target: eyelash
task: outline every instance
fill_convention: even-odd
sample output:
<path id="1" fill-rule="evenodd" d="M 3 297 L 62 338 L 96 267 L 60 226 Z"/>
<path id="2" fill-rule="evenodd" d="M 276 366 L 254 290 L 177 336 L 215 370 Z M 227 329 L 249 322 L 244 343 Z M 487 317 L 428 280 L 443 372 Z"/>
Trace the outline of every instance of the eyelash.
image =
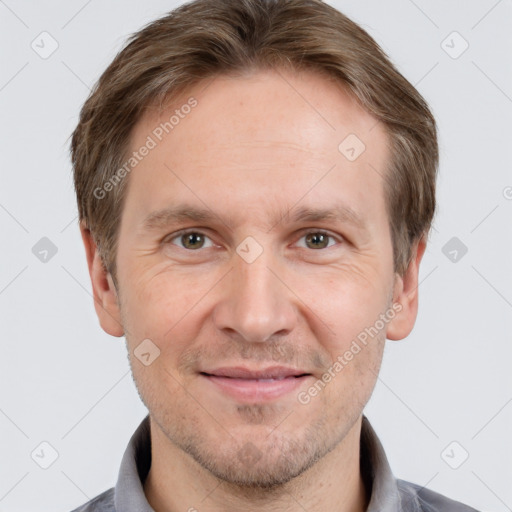
<path id="1" fill-rule="evenodd" d="M 189 229 L 180 231 L 172 235 L 172 237 L 166 237 L 163 242 L 166 244 L 171 244 L 173 240 L 178 239 L 186 235 L 193 234 L 198 234 L 207 238 L 211 238 L 203 232 L 199 230 L 193 229 Z M 320 229 L 312 229 L 307 231 L 303 232 L 299 239 L 301 239 L 311 234 L 318 234 L 329 237 L 329 239 L 336 241 L 341 244 L 342 240 L 341 237 L 336 236 L 330 233 Z M 208 249 L 209 247 L 193 250 L 178 246 L 181 249 L 185 250 L 189 252 L 198 252 L 202 249 Z M 319 249 L 310 249 L 313 251 L 325 250 L 333 247 L 328 245 L 327 247 Z M 303 249 L 308 249 L 307 247 L 303 247 Z"/>

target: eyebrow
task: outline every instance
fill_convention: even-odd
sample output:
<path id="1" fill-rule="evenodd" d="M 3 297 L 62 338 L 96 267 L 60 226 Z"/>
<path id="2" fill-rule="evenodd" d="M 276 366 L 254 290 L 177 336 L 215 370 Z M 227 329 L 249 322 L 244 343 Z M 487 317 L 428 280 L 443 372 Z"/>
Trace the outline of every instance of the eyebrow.
<path id="1" fill-rule="evenodd" d="M 339 204 L 332 208 L 322 208 L 302 207 L 285 211 L 274 211 L 269 224 L 269 231 L 278 224 L 285 219 L 291 223 L 329 221 L 350 224 L 361 230 L 366 230 L 367 226 L 366 220 L 363 216 L 348 205 Z M 146 216 L 142 223 L 142 231 L 159 231 L 172 225 L 188 221 L 209 223 L 213 222 L 222 223 L 231 230 L 235 224 L 233 217 L 222 218 L 211 210 L 206 208 L 200 208 L 185 204 L 180 204 L 152 212 Z"/>

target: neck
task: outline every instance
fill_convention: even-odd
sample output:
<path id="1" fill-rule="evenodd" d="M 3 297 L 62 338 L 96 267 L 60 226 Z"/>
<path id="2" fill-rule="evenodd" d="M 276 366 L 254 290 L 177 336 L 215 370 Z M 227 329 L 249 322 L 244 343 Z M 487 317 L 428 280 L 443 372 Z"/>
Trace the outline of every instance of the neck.
<path id="1" fill-rule="evenodd" d="M 361 475 L 359 457 L 361 417 L 354 425 L 345 437 L 334 449 L 301 475 L 286 484 L 274 489 L 245 489 L 218 479 L 170 441 L 150 417 L 151 431 L 152 461 L 149 473 L 144 484 L 144 490 L 147 500 L 156 512 L 173 512 L 186 510 L 192 512 L 227 512 L 243 510 L 249 512 L 258 512 L 264 508 L 286 512 L 293 512 L 335 510 L 341 512 L 365 512 L 369 500 Z"/>

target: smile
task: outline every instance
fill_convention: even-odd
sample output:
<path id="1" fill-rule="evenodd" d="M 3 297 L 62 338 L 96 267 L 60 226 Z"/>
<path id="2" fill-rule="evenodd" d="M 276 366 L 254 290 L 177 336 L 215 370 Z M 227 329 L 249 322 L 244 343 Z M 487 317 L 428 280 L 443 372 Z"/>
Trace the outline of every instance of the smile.
<path id="1" fill-rule="evenodd" d="M 252 370 L 241 367 L 224 367 L 200 372 L 200 376 L 206 380 L 224 395 L 229 396 L 240 402 L 258 402 L 274 400 L 283 397 L 300 387 L 306 379 L 312 377 L 311 373 L 298 369 L 279 367 L 271 367 L 260 370 Z"/>

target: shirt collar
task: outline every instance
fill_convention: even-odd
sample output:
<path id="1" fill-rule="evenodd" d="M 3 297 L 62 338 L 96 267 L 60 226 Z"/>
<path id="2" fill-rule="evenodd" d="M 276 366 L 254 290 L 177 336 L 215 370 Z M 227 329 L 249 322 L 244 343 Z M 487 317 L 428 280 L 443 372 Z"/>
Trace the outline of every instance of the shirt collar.
<path id="1" fill-rule="evenodd" d="M 114 502 L 116 511 L 131 512 L 154 512 L 154 510 L 149 504 L 144 494 L 143 488 L 143 484 L 148 474 L 151 463 L 151 448 L 149 414 L 144 419 L 133 434 L 130 440 L 122 459 L 117 482 L 115 487 Z"/>
<path id="2" fill-rule="evenodd" d="M 399 493 L 396 479 L 393 475 L 382 445 L 366 416 L 363 415 L 361 431 L 360 452 L 360 463 L 366 487 L 371 490 L 370 499 L 367 512 L 395 512 L 401 510 L 400 503 L 401 499 Z"/>
<path id="3" fill-rule="evenodd" d="M 114 501 L 116 510 L 126 512 L 155 512 L 144 495 L 143 484 L 148 474 L 151 463 L 151 448 L 149 414 L 144 419 L 134 433 L 123 456 L 115 491 Z M 400 498 L 396 480 L 392 473 L 383 448 L 368 419 L 363 414 L 362 421 L 360 451 L 361 469 L 366 486 L 370 493 L 370 502 L 366 512 L 395 512 L 400 510 Z"/>

